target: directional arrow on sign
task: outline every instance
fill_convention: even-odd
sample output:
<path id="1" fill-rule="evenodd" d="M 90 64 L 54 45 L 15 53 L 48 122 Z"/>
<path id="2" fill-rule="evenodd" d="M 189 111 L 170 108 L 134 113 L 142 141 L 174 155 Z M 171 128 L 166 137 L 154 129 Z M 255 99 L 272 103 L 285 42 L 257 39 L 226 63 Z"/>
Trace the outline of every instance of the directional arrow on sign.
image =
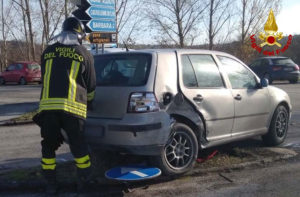
<path id="1" fill-rule="evenodd" d="M 90 7 L 86 10 L 86 12 L 91 18 L 96 19 L 111 19 L 115 20 L 116 17 L 115 10 L 114 8 L 105 8 L 94 6 Z"/>
<path id="2" fill-rule="evenodd" d="M 115 3 L 114 0 L 86 0 L 90 5 L 95 6 L 93 5 L 98 6 L 104 6 L 115 7 Z"/>
<path id="3" fill-rule="evenodd" d="M 115 20 L 101 20 L 94 19 L 90 20 L 87 24 L 87 26 L 92 30 L 90 31 L 99 32 L 116 32 L 116 24 Z"/>

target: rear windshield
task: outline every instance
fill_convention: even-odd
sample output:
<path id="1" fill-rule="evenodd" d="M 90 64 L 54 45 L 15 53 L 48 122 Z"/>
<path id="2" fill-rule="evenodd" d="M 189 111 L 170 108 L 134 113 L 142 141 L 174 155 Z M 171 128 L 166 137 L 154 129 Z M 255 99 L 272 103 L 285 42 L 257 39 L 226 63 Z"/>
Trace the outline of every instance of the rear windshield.
<path id="1" fill-rule="evenodd" d="M 150 54 L 116 54 L 112 55 L 105 55 L 95 56 L 95 66 L 97 82 L 97 86 L 141 86 L 146 84 L 147 82 L 150 70 L 152 57 Z"/>
<path id="2" fill-rule="evenodd" d="M 28 67 L 28 69 L 33 70 L 40 70 L 41 69 L 40 65 L 36 64 L 29 64 Z"/>
<path id="3" fill-rule="evenodd" d="M 281 59 L 272 59 L 273 64 L 276 65 L 280 65 L 291 64 L 295 64 L 291 59 L 287 58 L 283 58 Z"/>

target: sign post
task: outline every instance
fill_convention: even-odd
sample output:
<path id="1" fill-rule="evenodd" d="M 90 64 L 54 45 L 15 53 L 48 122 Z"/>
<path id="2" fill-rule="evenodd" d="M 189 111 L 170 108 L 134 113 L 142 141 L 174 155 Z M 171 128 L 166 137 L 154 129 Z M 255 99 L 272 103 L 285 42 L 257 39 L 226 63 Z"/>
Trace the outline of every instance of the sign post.
<path id="1" fill-rule="evenodd" d="M 87 33 L 90 33 L 88 40 L 92 43 L 98 44 L 113 43 L 117 43 L 117 37 L 116 26 L 117 28 L 116 19 L 116 9 L 115 0 L 73 0 L 78 7 L 72 14 L 84 23 L 85 27 L 86 27 Z"/>

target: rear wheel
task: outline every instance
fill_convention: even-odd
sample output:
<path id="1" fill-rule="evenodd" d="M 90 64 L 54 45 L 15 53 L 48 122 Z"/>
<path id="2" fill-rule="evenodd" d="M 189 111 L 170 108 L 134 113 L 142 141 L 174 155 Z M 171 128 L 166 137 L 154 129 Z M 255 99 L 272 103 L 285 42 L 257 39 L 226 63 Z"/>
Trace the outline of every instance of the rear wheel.
<path id="1" fill-rule="evenodd" d="M 5 81 L 3 77 L 0 77 L 0 85 L 4 85 L 5 83 Z"/>
<path id="2" fill-rule="evenodd" d="M 21 77 L 19 81 L 19 84 L 22 85 L 26 85 L 27 83 L 26 79 L 23 77 Z"/>
<path id="3" fill-rule="evenodd" d="M 184 124 L 180 123 L 176 123 L 173 127 L 170 137 L 167 143 L 159 156 L 155 156 L 152 161 L 156 165 L 161 169 L 164 175 L 178 175 L 183 174 L 187 172 L 192 169 L 195 163 L 198 153 L 198 142 L 196 136 L 190 127 Z"/>
<path id="4" fill-rule="evenodd" d="M 276 109 L 273 115 L 269 129 L 268 133 L 266 135 L 262 136 L 262 138 L 265 144 L 269 146 L 275 146 L 280 144 L 283 143 L 286 137 L 288 129 L 289 116 L 288 111 L 285 106 L 281 105 L 279 105 Z"/>
<path id="5" fill-rule="evenodd" d="M 264 78 L 268 80 L 269 84 L 272 84 L 272 80 L 270 74 L 266 73 L 264 74 Z"/>

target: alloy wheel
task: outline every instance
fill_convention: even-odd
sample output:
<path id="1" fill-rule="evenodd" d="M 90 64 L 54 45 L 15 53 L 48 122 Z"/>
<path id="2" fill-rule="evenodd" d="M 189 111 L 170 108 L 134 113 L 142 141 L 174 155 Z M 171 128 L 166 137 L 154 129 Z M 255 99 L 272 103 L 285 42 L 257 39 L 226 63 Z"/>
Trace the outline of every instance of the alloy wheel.
<path id="1" fill-rule="evenodd" d="M 194 153 L 193 142 L 190 136 L 186 133 L 182 131 L 176 131 L 173 135 L 169 142 L 166 146 L 164 151 L 167 164 L 172 168 L 176 170 L 180 170 L 185 168 L 192 162 Z"/>
<path id="2" fill-rule="evenodd" d="M 287 115 L 284 111 L 280 111 L 277 116 L 275 124 L 276 135 L 279 137 L 283 137 L 284 136 L 287 129 L 288 123 L 288 119 Z"/>

